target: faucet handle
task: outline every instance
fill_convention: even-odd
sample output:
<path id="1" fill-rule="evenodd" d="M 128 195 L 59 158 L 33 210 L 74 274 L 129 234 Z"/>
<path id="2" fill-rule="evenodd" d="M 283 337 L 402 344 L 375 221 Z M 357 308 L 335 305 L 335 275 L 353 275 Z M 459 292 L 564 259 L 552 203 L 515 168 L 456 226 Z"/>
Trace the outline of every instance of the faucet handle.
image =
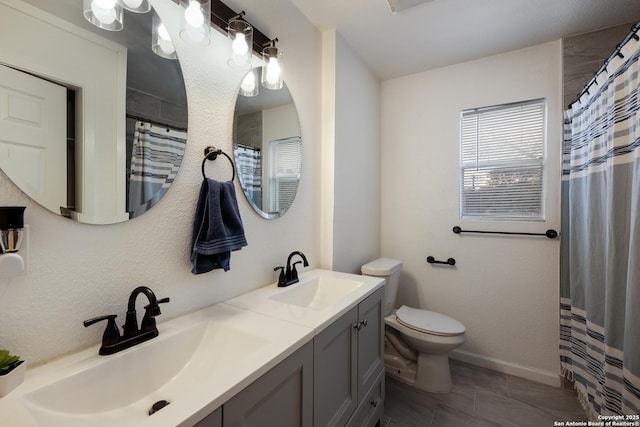
<path id="1" fill-rule="evenodd" d="M 161 314 L 158 304 L 170 302 L 170 298 L 166 297 L 156 301 L 156 304 L 149 304 L 145 306 L 145 314 L 141 323 L 140 332 L 144 333 L 156 329 L 156 324 L 155 317 Z"/>
<path id="2" fill-rule="evenodd" d="M 286 268 L 283 266 L 277 266 L 279 267 L 274 267 L 274 271 L 280 270 L 280 273 L 278 281 L 278 287 L 282 287 L 286 286 L 286 278 L 284 270 Z"/>
<path id="3" fill-rule="evenodd" d="M 102 347 L 109 346 L 117 343 L 120 339 L 120 333 L 118 328 L 115 322 L 116 315 L 105 315 L 83 321 L 85 328 L 103 320 L 107 320 L 107 325 L 103 334 L 102 343 Z"/>
<path id="4" fill-rule="evenodd" d="M 158 304 L 171 302 L 170 301 L 170 299 L 171 298 L 168 297 L 157 300 L 155 304 L 151 303 L 145 306 L 144 305 L 145 311 L 145 315 L 148 314 L 152 316 L 156 316 L 161 314 L 160 308 L 159 308 Z"/>
<path id="5" fill-rule="evenodd" d="M 294 262 L 291 271 L 291 275 L 290 280 L 296 282 L 299 280 L 298 277 L 298 273 L 296 268 L 296 264 L 299 264 L 303 262 L 304 261 L 296 261 L 298 262 Z"/>

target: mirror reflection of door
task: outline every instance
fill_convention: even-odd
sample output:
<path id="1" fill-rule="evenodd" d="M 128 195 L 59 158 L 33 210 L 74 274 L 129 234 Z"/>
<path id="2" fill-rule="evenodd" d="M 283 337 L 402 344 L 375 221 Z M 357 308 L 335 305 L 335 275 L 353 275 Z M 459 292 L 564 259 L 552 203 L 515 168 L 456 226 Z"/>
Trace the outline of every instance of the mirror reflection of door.
<path id="1" fill-rule="evenodd" d="M 26 194 L 54 212 L 60 212 L 60 208 L 67 206 L 66 127 L 67 88 L 43 79 L 0 65 L 0 166 Z"/>
<path id="2" fill-rule="evenodd" d="M 84 19 L 82 12 L 83 2 L 78 0 L 0 0 L 0 63 L 29 76 L 60 85 L 66 90 L 64 106 L 56 111 L 67 114 L 58 122 L 67 133 L 61 145 L 65 150 L 57 167 L 36 168 L 35 162 L 54 162 L 51 147 L 47 142 L 47 155 L 37 154 L 33 147 L 45 144 L 43 136 L 25 131 L 20 137 L 23 143 L 19 147 L 15 141 L 2 143 L 5 157 L 29 156 L 30 167 L 17 167 L 18 163 L 4 162 L 0 167 L 15 184 L 35 201 L 55 213 L 79 222 L 93 224 L 111 224 L 129 220 L 151 209 L 167 190 L 178 171 L 186 142 L 187 102 L 182 73 L 176 57 L 159 56 L 152 50 L 152 26 L 162 21 L 155 11 L 141 14 L 125 11 L 125 29 L 115 32 L 102 30 Z M 41 190 L 43 183 L 59 182 L 66 196 L 55 193 L 52 189 Z M 168 141 L 179 146 L 181 151 L 165 150 Z M 53 177 L 55 168 L 61 173 Z M 14 130 L 27 128 L 13 126 Z M 31 119 L 24 118 L 22 125 Z"/>

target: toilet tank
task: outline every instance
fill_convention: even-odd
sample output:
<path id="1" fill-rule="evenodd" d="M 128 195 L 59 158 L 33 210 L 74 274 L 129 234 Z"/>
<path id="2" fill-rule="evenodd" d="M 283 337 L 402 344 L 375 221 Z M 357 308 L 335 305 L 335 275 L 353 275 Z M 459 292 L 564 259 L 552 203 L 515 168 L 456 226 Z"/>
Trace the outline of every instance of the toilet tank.
<path id="1" fill-rule="evenodd" d="M 370 276 L 381 277 L 385 278 L 384 293 L 385 316 L 391 313 L 395 307 L 400 271 L 403 263 L 395 259 L 385 258 L 380 258 L 366 264 L 361 267 L 361 271 L 363 275 Z"/>

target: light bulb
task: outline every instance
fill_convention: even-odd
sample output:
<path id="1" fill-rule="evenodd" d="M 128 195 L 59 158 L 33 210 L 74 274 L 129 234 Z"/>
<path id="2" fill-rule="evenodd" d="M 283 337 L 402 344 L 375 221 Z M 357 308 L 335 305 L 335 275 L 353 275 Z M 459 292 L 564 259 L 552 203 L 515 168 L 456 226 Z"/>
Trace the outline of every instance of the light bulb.
<path id="1" fill-rule="evenodd" d="M 157 31 L 158 37 L 162 40 L 168 40 L 170 41 L 171 39 L 167 30 L 164 24 L 162 23 L 158 26 Z"/>
<path id="2" fill-rule="evenodd" d="M 239 56 L 243 56 L 246 55 L 249 49 L 244 33 L 238 32 L 235 37 L 234 42 L 233 40 L 232 46 L 234 53 Z"/>
<path id="3" fill-rule="evenodd" d="M 124 2 L 129 8 L 134 9 L 138 9 L 141 5 L 143 1 L 144 0 L 124 0 Z"/>
<path id="4" fill-rule="evenodd" d="M 95 6 L 105 10 L 113 9 L 116 5 L 116 1 L 114 0 L 93 0 L 92 3 L 92 8 Z"/>
<path id="5" fill-rule="evenodd" d="M 116 17 L 115 5 L 115 1 L 107 0 L 93 0 L 91 4 L 91 9 L 95 17 L 102 23 L 106 25 L 110 25 L 115 21 Z M 102 7 L 106 4 L 113 4 L 109 7 Z"/>
<path id="6" fill-rule="evenodd" d="M 200 2 L 193 0 L 191 0 L 188 6 L 185 11 L 185 19 L 188 24 L 192 27 L 200 27 L 204 22 L 204 17 L 200 9 Z"/>
<path id="7" fill-rule="evenodd" d="M 158 41 L 158 45 L 163 52 L 168 55 L 172 55 L 175 51 L 175 47 L 173 44 L 171 40 L 163 39 L 161 37 Z"/>
<path id="8" fill-rule="evenodd" d="M 280 67 L 278 61 L 276 57 L 270 57 L 266 69 L 267 74 L 266 79 L 269 84 L 274 84 L 278 82 L 280 75 Z"/>
<path id="9" fill-rule="evenodd" d="M 252 71 L 246 75 L 241 84 L 241 87 L 242 91 L 249 93 L 254 91 L 256 86 L 256 82 L 255 73 Z"/>
<path id="10" fill-rule="evenodd" d="M 169 34 L 164 24 L 160 23 L 157 28 L 158 42 L 159 47 L 164 53 L 168 55 L 172 55 L 175 51 L 175 47 L 173 44 Z"/>

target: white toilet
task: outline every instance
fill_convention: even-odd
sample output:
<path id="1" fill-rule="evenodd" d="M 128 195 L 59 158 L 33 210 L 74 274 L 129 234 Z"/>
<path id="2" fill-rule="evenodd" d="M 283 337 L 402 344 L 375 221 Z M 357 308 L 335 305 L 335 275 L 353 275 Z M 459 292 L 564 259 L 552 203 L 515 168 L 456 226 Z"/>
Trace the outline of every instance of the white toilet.
<path id="1" fill-rule="evenodd" d="M 389 258 L 381 258 L 361 266 L 362 275 L 381 277 L 386 278 L 384 291 L 385 315 L 385 365 L 387 374 L 425 391 L 443 393 L 449 392 L 452 386 L 448 356 L 449 352 L 464 343 L 466 338 L 464 325 L 454 319 L 439 313 L 405 306 L 395 309 L 397 290 L 402 262 Z"/>

